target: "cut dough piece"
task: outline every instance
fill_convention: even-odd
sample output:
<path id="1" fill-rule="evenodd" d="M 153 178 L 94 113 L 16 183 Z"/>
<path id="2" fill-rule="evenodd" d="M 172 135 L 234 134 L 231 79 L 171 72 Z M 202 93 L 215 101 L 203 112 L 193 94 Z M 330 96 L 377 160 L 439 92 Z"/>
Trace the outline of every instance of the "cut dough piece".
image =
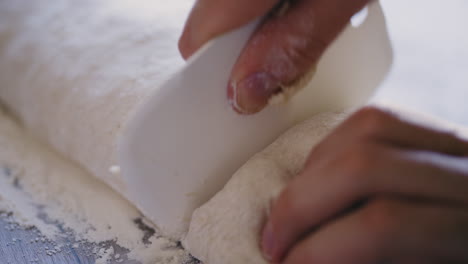
<path id="1" fill-rule="evenodd" d="M 248 263 L 256 264 L 267 263 L 262 256 L 259 245 L 259 238 L 262 227 L 267 217 L 271 201 L 276 198 L 288 181 L 301 170 L 309 152 L 328 132 L 348 116 L 343 112 L 329 112 L 319 114 L 305 122 L 289 130 L 263 151 L 254 156 L 243 166 L 239 169 L 221 191 L 208 202 L 194 212 L 189 231 L 183 242 L 184 246 L 194 256 L 207 264 L 231 264 Z"/>

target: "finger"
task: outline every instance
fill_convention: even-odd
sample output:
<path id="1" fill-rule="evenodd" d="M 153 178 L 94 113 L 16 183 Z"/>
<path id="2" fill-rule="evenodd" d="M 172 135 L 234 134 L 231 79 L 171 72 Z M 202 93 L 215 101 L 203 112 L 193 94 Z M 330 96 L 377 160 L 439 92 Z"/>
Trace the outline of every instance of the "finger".
<path id="1" fill-rule="evenodd" d="M 254 1 L 242 0 L 198 0 L 192 10 L 190 14 L 179 42 L 179 50 L 184 58 L 188 58 L 206 42 L 216 36 L 224 32 L 227 32 L 248 23 L 256 18 L 264 16 L 277 4 L 278 0 L 258 0 Z"/>
<path id="2" fill-rule="evenodd" d="M 451 155 L 463 156 L 468 155 L 468 140 L 462 138 L 458 136 L 454 132 L 438 127 L 431 127 L 418 124 L 409 121 L 391 112 L 373 107 L 365 107 L 354 114 L 342 125 L 338 133 L 347 135 L 347 139 L 356 136 L 361 136 L 374 138 L 392 145 L 404 148 L 411 149 L 432 151 L 444 153 Z"/>
<path id="3" fill-rule="evenodd" d="M 431 151 L 443 153 L 456 156 L 468 156 L 468 140 L 459 136 L 455 132 L 439 127 L 429 127 L 414 123 L 390 111 L 376 107 L 371 106 L 362 108 L 354 113 L 323 140 L 312 150 L 309 156 L 308 162 L 313 162 L 333 155 L 329 154 L 330 150 L 337 150 L 349 148 L 358 141 L 373 141 L 387 145 L 391 147 L 396 147 L 410 150 Z"/>
<path id="4" fill-rule="evenodd" d="M 316 232 L 312 233 L 294 245 L 283 262 L 287 264 L 309 263 L 324 264 L 334 264 L 347 263 L 351 264 L 398 263 L 466 263 L 468 256 L 466 252 L 466 244 L 468 240 L 468 213 L 461 209 L 445 207 L 441 205 L 427 204 L 396 199 L 380 198 L 372 201 L 360 209 L 326 224 Z"/>
<path id="5" fill-rule="evenodd" d="M 321 226 L 317 231 L 309 233 L 305 238 L 296 242 L 291 248 L 287 254 L 283 263 L 290 264 L 304 263 L 329 264 L 347 263 L 350 264 L 370 264 L 379 263 L 379 259 L 384 255 L 384 243 L 393 232 L 399 230 L 392 230 L 394 227 L 389 224 L 390 219 L 386 219 L 389 206 L 381 207 L 378 216 L 374 209 L 370 210 L 371 206 L 366 206 L 365 209 L 361 209 L 329 221 Z M 366 217 L 360 216 L 364 213 Z"/>
<path id="6" fill-rule="evenodd" d="M 272 209 L 271 215 L 264 232 L 264 245 L 265 251 L 274 258 L 280 258 L 294 242 L 306 231 L 316 227 L 359 202 L 375 195 L 394 195 L 414 197 L 424 199 L 433 199 L 468 204 L 468 169 L 464 164 L 450 168 L 450 163 L 467 164 L 468 158 L 456 158 L 428 152 L 421 152 L 412 156 L 399 150 L 370 145 L 358 145 L 345 152 L 338 154 L 332 159 L 321 161 L 317 163 L 309 162 L 303 172 L 294 179 L 281 194 Z M 325 176 L 320 174 L 326 172 Z"/>
<path id="7" fill-rule="evenodd" d="M 228 96 L 235 110 L 241 113 L 248 114 L 257 112 L 264 108 L 270 98 L 274 95 L 281 92 L 281 87 L 288 86 L 292 84 L 309 71 L 315 64 L 328 46 L 346 26 L 354 14 L 364 7 L 369 0 L 299 0 L 291 1 L 288 9 L 281 15 L 271 16 L 259 28 L 249 41 L 246 46 L 233 69 L 228 87 Z"/>

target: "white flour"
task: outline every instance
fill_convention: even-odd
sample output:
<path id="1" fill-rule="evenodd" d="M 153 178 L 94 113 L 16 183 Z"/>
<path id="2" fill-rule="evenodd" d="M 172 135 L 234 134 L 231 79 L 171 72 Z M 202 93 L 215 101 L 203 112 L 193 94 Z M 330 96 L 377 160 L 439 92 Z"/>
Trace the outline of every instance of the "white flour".
<path id="1" fill-rule="evenodd" d="M 111 259 L 118 263 L 126 258 L 115 252 L 113 247 L 107 247 L 96 245 L 101 242 L 115 240 L 116 244 L 129 250 L 128 259 L 134 259 L 141 262 L 151 264 L 156 263 L 173 264 L 186 263 L 190 259 L 187 253 L 178 247 L 176 243 L 156 235 L 146 238 L 150 243 L 143 243 L 144 232 L 133 222 L 141 217 L 136 208 L 107 186 L 87 173 L 75 164 L 63 158 L 48 147 L 38 142 L 29 135 L 10 117 L 0 109 L 0 211 L 14 212 L 14 218 L 24 226 L 35 226 L 41 231 L 42 235 L 38 235 L 37 240 L 56 239 L 64 235 L 55 225 L 46 223 L 39 217 L 41 213 L 45 213 L 49 219 L 57 221 L 74 233 L 65 235 L 75 235 L 77 242 L 72 247 L 79 247 L 91 241 L 95 247 L 91 249 L 98 259 L 96 263 L 106 263 Z M 59 244 L 57 249 L 44 249 L 47 255 L 56 254 L 60 248 Z M 38 206 L 45 206 L 39 210 Z"/>
<path id="2" fill-rule="evenodd" d="M 117 138 L 129 115 L 139 103 L 156 89 L 160 83 L 184 63 L 177 51 L 177 39 L 191 5 L 191 0 L 170 1 L 132 0 L 7 0 L 0 3 L 0 102 L 19 118 L 27 129 L 23 129 L 5 113 L 0 113 L 0 211 L 14 212 L 13 219 L 8 215 L 7 221 L 19 221 L 22 226 L 35 226 L 43 233 L 38 235 L 38 242 L 48 239 L 58 241 L 64 236 L 74 237 L 71 245 L 56 245 L 65 248 L 87 249 L 101 263 L 124 263 L 132 258 L 143 263 L 184 263 L 190 258 L 176 243 L 160 237 L 144 221 L 137 209 L 100 180 L 125 194 L 125 187 L 120 179 L 115 154 Z M 54 247 L 43 250 L 48 256 L 60 253 Z"/>

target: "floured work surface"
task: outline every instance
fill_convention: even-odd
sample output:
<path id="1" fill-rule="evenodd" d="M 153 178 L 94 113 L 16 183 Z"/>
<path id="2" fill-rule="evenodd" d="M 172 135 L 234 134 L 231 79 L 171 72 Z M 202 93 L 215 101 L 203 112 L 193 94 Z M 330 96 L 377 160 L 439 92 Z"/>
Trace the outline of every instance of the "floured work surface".
<path id="1" fill-rule="evenodd" d="M 26 227 L 19 224 L 10 213 L 2 212 L 0 215 L 0 258 L 7 263 L 28 263 L 37 264 L 41 263 L 88 264 L 99 262 L 110 263 L 139 263 L 128 259 L 127 254 L 129 252 L 112 241 L 102 242 L 99 246 L 89 242 L 77 240 L 72 231 L 64 232 L 65 236 L 58 240 L 51 240 L 43 236 L 41 232 L 35 227 Z M 56 223 L 57 227 L 61 225 Z"/>
<path id="2" fill-rule="evenodd" d="M 0 263 L 20 264 L 25 263 L 58 263 L 62 264 L 95 263 L 118 263 L 167 264 L 198 263 L 175 243 L 159 236 L 134 207 L 106 185 L 99 181 L 71 162 L 63 158 L 48 147 L 34 139 L 9 116 L 0 109 Z"/>
<path id="3" fill-rule="evenodd" d="M 125 193 L 117 174 L 109 172 L 109 167 L 115 164 L 114 143 L 133 108 L 184 62 L 177 51 L 176 42 L 192 2 L 183 0 L 169 3 L 165 1 L 89 0 L 7 0 L 0 3 L 0 104 L 11 110 L 11 116 L 0 112 L 0 209 L 6 217 L 12 211 L 12 216 L 2 218 L 1 237 L 0 262 L 23 263 L 165 263 L 190 263 L 191 259 L 176 243 L 160 237 L 141 216 L 138 210 L 110 188 L 92 175 L 106 182 L 115 189 Z M 39 236 L 34 229 L 22 230 L 33 225 L 43 232 Z M 22 227 L 12 228 L 10 221 L 19 222 Z M 57 244 L 52 250 L 47 239 Z M 19 123 L 12 120 L 12 115 L 20 118 Z M 21 122 L 26 128 L 18 127 Z"/>

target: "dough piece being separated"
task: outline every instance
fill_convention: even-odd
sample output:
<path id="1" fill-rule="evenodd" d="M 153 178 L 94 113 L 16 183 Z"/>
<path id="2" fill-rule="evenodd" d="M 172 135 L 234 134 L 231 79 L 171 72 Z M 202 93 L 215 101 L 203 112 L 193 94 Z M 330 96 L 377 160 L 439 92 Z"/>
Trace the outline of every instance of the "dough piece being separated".
<path id="1" fill-rule="evenodd" d="M 352 111 L 344 112 L 325 112 L 316 115 L 286 132 L 263 151 L 254 156 L 236 172 L 224 188 L 209 201 L 194 212 L 189 231 L 183 242 L 185 247 L 191 254 L 207 264 L 268 264 L 262 257 L 259 243 L 263 225 L 269 213 L 270 205 L 289 181 L 301 170 L 311 149 L 321 141 L 329 132 L 346 118 Z M 453 133 L 460 137 L 468 139 L 468 128 L 433 116 L 398 105 L 383 101 L 372 103 L 376 106 L 392 113 L 407 121 L 437 130 Z"/>
<path id="2" fill-rule="evenodd" d="M 268 214 L 271 201 L 275 199 L 286 184 L 301 170 L 310 150 L 333 128 L 348 116 L 343 112 L 325 112 L 317 115 L 288 131 L 263 151 L 257 154 L 236 172 L 224 188 L 209 201 L 194 212 L 189 231 L 183 242 L 184 246 L 194 256 L 207 264 L 250 264 L 256 264 L 267 263 L 262 256 L 259 245 L 260 232 Z"/>

